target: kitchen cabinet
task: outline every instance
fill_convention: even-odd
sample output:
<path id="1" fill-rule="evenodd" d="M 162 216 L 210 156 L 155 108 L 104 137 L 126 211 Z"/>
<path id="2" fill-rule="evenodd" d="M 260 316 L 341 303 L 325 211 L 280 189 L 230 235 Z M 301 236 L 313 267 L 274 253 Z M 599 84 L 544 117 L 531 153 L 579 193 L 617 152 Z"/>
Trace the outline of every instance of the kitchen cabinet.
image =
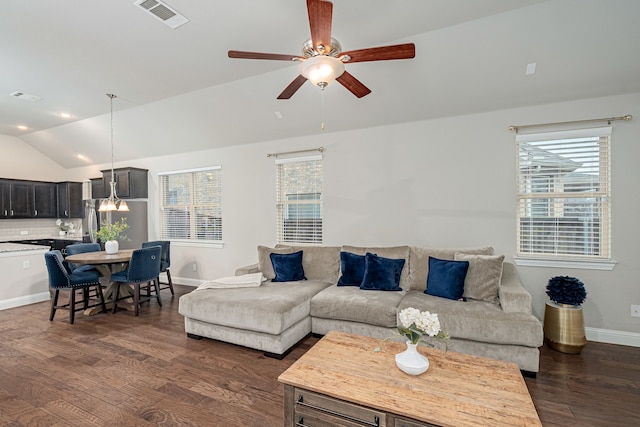
<path id="1" fill-rule="evenodd" d="M 34 213 L 33 200 L 33 186 L 32 182 L 15 180 L 9 182 L 10 192 L 10 202 L 9 217 L 14 218 L 32 218 Z"/>
<path id="2" fill-rule="evenodd" d="M 79 218 L 83 217 L 82 185 L 80 182 L 61 182 L 57 184 L 57 218 Z"/>
<path id="3" fill-rule="evenodd" d="M 57 214 L 57 187 L 55 183 L 47 182 L 32 182 L 33 190 L 33 204 L 34 208 L 32 216 L 35 218 L 56 218 Z"/>
<path id="4" fill-rule="evenodd" d="M 8 180 L 4 180 L 0 179 L 0 218 L 10 218 L 10 184 Z"/>
<path id="5" fill-rule="evenodd" d="M 148 169 L 129 168 L 122 168 L 114 169 L 114 173 L 116 185 L 116 192 L 118 197 L 124 199 L 148 198 Z M 92 198 L 107 198 L 110 194 L 110 183 L 112 179 L 111 169 L 101 171 L 103 174 L 102 178 L 97 178 L 91 179 L 92 187 Z"/>

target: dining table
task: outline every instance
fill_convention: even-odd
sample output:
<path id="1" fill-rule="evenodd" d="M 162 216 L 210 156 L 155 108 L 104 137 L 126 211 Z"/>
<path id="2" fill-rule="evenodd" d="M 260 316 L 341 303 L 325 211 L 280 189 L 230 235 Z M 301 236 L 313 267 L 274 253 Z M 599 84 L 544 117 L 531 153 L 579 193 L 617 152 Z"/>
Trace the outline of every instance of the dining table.
<path id="1" fill-rule="evenodd" d="M 113 306 L 113 297 L 115 290 L 116 283 L 110 280 L 111 274 L 127 269 L 134 249 L 122 249 L 114 254 L 109 254 L 105 251 L 98 251 L 81 253 L 70 255 L 65 258 L 66 262 L 69 263 L 84 265 L 93 265 L 108 282 L 107 286 L 103 293 L 107 309 L 110 310 Z M 134 292 L 132 286 L 121 286 L 119 291 L 120 297 L 132 297 Z M 84 315 L 90 315 L 98 313 L 101 309 L 100 307 L 91 307 L 84 311 Z"/>

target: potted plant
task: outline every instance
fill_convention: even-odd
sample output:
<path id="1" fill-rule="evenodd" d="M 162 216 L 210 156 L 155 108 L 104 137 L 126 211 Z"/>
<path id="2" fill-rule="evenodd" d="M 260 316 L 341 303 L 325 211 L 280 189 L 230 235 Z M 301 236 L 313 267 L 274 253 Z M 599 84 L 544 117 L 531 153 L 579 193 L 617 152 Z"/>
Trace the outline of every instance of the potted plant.
<path id="1" fill-rule="evenodd" d="M 97 238 L 105 244 L 105 251 L 109 254 L 114 254 L 118 252 L 119 248 L 118 240 L 127 240 L 128 238 L 124 232 L 130 227 L 128 226 L 126 216 L 120 220 L 112 223 L 107 223 L 101 226 L 99 230 L 96 233 Z"/>
<path id="2" fill-rule="evenodd" d="M 546 295 L 551 299 L 546 302 L 544 324 L 545 340 L 551 348 L 564 353 L 579 353 L 586 344 L 582 306 L 587 294 L 583 282 L 574 277 L 564 276 L 555 276 L 548 280 Z"/>

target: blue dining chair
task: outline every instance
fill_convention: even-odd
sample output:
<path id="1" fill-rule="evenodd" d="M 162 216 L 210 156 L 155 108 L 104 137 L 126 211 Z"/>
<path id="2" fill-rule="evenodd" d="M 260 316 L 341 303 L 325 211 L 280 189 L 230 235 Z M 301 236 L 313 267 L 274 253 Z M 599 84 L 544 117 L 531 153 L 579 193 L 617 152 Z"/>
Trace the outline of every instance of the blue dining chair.
<path id="1" fill-rule="evenodd" d="M 135 316 L 139 316 L 139 307 L 141 303 L 148 301 L 152 298 L 151 291 L 151 287 L 153 287 L 158 304 L 162 306 L 159 290 L 158 277 L 160 273 L 161 257 L 162 248 L 159 245 L 146 248 L 136 249 L 132 253 L 128 269 L 123 271 L 112 274 L 110 280 L 115 283 L 115 291 L 113 301 L 113 313 L 115 313 L 118 305 L 125 305 L 119 301 L 120 287 L 125 284 L 129 284 L 134 286 L 134 298 Z M 140 296 L 141 286 L 147 291 L 147 294 L 142 300 Z"/>
<path id="2" fill-rule="evenodd" d="M 159 290 L 170 289 L 171 294 L 174 295 L 174 291 L 171 276 L 169 269 L 170 265 L 170 241 L 162 240 L 157 241 L 150 241 L 142 243 L 142 248 L 150 247 L 155 246 L 161 246 L 162 250 L 161 257 L 161 262 L 160 273 L 166 273 L 167 277 L 168 283 L 160 282 L 158 277 Z M 163 284 L 168 286 L 162 286 Z"/>
<path id="3" fill-rule="evenodd" d="M 82 253 L 93 252 L 97 252 L 101 251 L 100 244 L 96 243 L 79 243 L 77 244 L 68 245 L 66 248 L 67 255 L 73 255 Z M 93 271 L 100 273 L 94 266 L 90 265 L 84 265 L 71 263 L 67 263 L 72 273 L 76 272 Z"/>
<path id="4" fill-rule="evenodd" d="M 61 252 L 57 249 L 44 254 L 49 278 L 49 286 L 54 291 L 54 295 L 52 299 L 50 315 L 50 321 L 53 321 L 57 309 L 61 308 L 70 310 L 70 324 L 74 323 L 76 311 L 85 310 L 90 307 L 101 306 L 103 311 L 107 311 L 97 271 L 69 272 L 65 266 Z M 59 293 L 61 289 L 69 289 L 69 300 L 67 304 L 58 305 Z M 99 302 L 90 306 L 90 288 L 94 288 L 95 293 L 94 296 L 98 298 Z M 76 301 L 76 292 L 81 289 L 83 297 L 81 301 Z M 76 306 L 82 304 L 80 308 Z"/>

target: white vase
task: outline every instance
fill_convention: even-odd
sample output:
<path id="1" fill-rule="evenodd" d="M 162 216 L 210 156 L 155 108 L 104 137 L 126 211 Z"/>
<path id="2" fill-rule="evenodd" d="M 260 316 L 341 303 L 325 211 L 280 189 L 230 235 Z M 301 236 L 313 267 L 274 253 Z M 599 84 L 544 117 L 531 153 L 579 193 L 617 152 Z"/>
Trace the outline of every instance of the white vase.
<path id="1" fill-rule="evenodd" d="M 119 249 L 119 244 L 117 240 L 113 240 L 105 242 L 105 250 L 107 254 L 117 254 Z"/>
<path id="2" fill-rule="evenodd" d="M 64 236 L 66 235 L 66 231 L 60 230 L 59 232 L 59 236 Z"/>
<path id="3" fill-rule="evenodd" d="M 425 372 L 429 367 L 429 362 L 428 358 L 424 356 L 417 351 L 417 344 L 413 344 L 409 341 L 406 341 L 407 348 L 403 353 L 396 354 L 395 358 L 397 367 L 404 372 L 411 375 L 419 375 Z"/>

